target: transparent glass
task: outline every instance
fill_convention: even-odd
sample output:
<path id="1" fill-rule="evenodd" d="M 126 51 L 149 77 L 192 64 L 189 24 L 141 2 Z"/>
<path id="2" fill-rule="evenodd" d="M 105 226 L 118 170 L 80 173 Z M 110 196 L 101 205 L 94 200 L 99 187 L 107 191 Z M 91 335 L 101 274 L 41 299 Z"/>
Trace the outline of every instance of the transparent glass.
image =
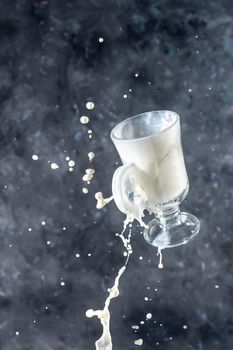
<path id="1" fill-rule="evenodd" d="M 180 211 L 179 206 L 186 196 L 189 189 L 189 184 L 182 150 L 180 124 L 180 119 L 177 113 L 170 111 L 163 110 L 143 113 L 125 120 L 114 127 L 111 133 L 111 138 L 114 143 L 122 161 L 123 165 L 121 171 L 117 173 L 123 175 L 125 168 L 125 174 L 115 181 L 121 194 L 125 202 L 127 199 L 129 205 L 137 196 L 132 193 L 122 193 L 122 188 L 125 188 L 122 181 L 129 177 L 134 168 L 130 170 L 129 165 L 133 165 L 140 173 L 140 182 L 147 199 L 146 204 L 146 209 L 155 215 L 154 219 L 148 223 L 144 231 L 144 236 L 147 242 L 162 249 L 181 245 L 187 243 L 199 232 L 200 226 L 199 220 L 194 215 Z"/>

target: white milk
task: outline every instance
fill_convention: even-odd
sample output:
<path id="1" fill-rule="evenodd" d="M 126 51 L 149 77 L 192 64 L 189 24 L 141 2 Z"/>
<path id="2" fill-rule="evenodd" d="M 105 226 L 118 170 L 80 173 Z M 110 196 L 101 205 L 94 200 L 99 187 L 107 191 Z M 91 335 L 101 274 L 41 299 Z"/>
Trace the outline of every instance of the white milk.
<path id="1" fill-rule="evenodd" d="M 188 186 L 188 180 L 185 166 L 180 138 L 180 124 L 179 117 L 176 113 L 167 111 L 162 111 L 157 113 L 151 112 L 134 117 L 124 121 L 116 126 L 112 131 L 111 136 L 114 143 L 124 164 L 135 164 L 141 171 L 141 183 L 140 185 L 146 194 L 149 203 L 154 204 L 160 204 L 169 202 L 179 196 Z M 146 114 L 147 118 L 143 118 Z"/>
<path id="2" fill-rule="evenodd" d="M 125 270 L 129 260 L 129 257 L 132 253 L 132 247 L 130 242 L 131 238 L 131 229 L 130 227 L 128 235 L 126 238 L 124 235 L 126 228 L 125 226 L 121 234 L 117 234 L 122 241 L 126 250 L 126 260 L 124 266 L 119 270 L 112 288 L 108 289 L 109 294 L 105 302 L 104 308 L 101 310 L 96 310 L 90 309 L 86 311 L 86 316 L 90 318 L 90 317 L 97 316 L 102 324 L 103 330 L 101 337 L 95 342 L 96 350 L 112 350 L 112 342 L 110 328 L 110 313 L 109 309 L 110 305 L 112 299 L 119 296 L 119 282 L 121 277 Z M 99 195 L 101 193 L 97 193 L 97 197 L 101 197 Z M 138 344 L 141 345 L 143 344 Z"/>

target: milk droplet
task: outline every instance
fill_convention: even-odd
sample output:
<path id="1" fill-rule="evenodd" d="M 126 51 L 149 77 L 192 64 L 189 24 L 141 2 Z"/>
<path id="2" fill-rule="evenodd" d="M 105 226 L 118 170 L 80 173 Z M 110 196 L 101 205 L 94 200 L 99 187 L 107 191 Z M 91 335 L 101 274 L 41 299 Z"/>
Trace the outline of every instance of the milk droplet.
<path id="1" fill-rule="evenodd" d="M 95 156 L 95 153 L 93 152 L 89 152 L 88 155 L 89 161 L 91 162 Z"/>
<path id="2" fill-rule="evenodd" d="M 34 160 L 38 160 L 39 159 L 38 155 L 34 154 L 32 156 L 33 161 Z"/>
<path id="3" fill-rule="evenodd" d="M 89 118 L 86 116 L 81 116 L 80 118 L 80 122 L 83 124 L 87 124 L 89 122 Z"/>
<path id="4" fill-rule="evenodd" d="M 102 192 L 97 192 L 95 195 L 95 197 L 97 201 L 96 207 L 97 209 L 101 209 L 112 200 L 113 200 L 113 196 L 106 198 L 103 197 Z"/>
<path id="5" fill-rule="evenodd" d="M 58 164 L 54 163 L 51 163 L 51 168 L 54 170 L 59 168 Z"/>
<path id="6" fill-rule="evenodd" d="M 70 167 L 74 167 L 75 165 L 75 161 L 71 160 L 68 162 L 68 166 Z"/>
<path id="7" fill-rule="evenodd" d="M 67 156 L 66 159 L 66 161 L 69 161 L 70 159 L 71 158 Z"/>
<path id="8" fill-rule="evenodd" d="M 187 329 L 189 327 L 187 325 L 183 325 L 183 329 Z"/>
<path id="9" fill-rule="evenodd" d="M 92 102 L 87 102 L 86 104 L 86 108 L 90 110 L 92 110 L 94 107 L 94 103 Z"/>
<path id="10" fill-rule="evenodd" d="M 61 286 L 65 286 L 65 282 L 63 280 L 60 284 Z"/>
<path id="11" fill-rule="evenodd" d="M 146 315 L 146 319 L 151 319 L 152 318 L 152 314 L 151 313 L 147 313 Z"/>
<path id="12" fill-rule="evenodd" d="M 89 168 L 85 170 L 86 174 L 84 175 L 82 179 L 87 182 L 91 180 L 93 177 L 94 172 L 95 174 L 95 170 L 91 168 Z"/>
<path id="13" fill-rule="evenodd" d="M 134 341 L 134 344 L 139 346 L 143 345 L 143 339 L 140 338 L 140 339 Z"/>
<path id="14" fill-rule="evenodd" d="M 80 254 L 78 253 L 77 252 L 75 256 L 77 257 L 75 258 L 78 258 L 80 257 Z"/>
<path id="15" fill-rule="evenodd" d="M 100 44 L 101 43 L 105 40 L 101 37 L 99 39 Z"/>
<path id="16" fill-rule="evenodd" d="M 91 168 L 87 168 L 89 169 L 86 169 L 86 173 L 89 174 L 94 174 L 95 172 L 95 170 Z"/>
<path id="17" fill-rule="evenodd" d="M 124 94 L 123 97 L 125 100 L 127 98 L 127 94 Z"/>
<path id="18" fill-rule="evenodd" d="M 93 177 L 93 174 L 90 173 L 88 174 L 89 173 L 85 174 L 82 178 L 82 180 L 86 182 L 90 181 Z"/>
<path id="19" fill-rule="evenodd" d="M 94 316 L 94 310 L 92 309 L 90 309 L 86 311 L 86 315 L 89 319 L 90 318 Z"/>
<path id="20" fill-rule="evenodd" d="M 88 189 L 86 188 L 84 188 L 82 189 L 83 193 L 87 194 L 88 193 Z"/>
<path id="21" fill-rule="evenodd" d="M 40 223 L 44 226 L 46 223 L 47 222 L 43 221 Z"/>
<path id="22" fill-rule="evenodd" d="M 139 329 L 139 326 L 137 325 L 132 325 L 132 327 L 130 328 L 137 330 Z"/>

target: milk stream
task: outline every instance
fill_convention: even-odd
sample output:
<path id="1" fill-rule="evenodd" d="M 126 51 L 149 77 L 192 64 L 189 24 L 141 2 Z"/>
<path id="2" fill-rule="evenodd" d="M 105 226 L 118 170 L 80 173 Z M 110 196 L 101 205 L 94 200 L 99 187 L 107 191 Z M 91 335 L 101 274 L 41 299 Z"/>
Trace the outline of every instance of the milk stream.
<path id="1" fill-rule="evenodd" d="M 158 251 L 157 255 L 159 255 L 159 262 L 158 267 L 159 269 L 163 269 L 162 258 L 162 248 L 158 247 Z"/>
<path id="2" fill-rule="evenodd" d="M 131 239 L 131 228 L 129 229 L 129 233 L 127 239 L 124 235 L 126 228 L 125 226 L 121 234 L 117 234 L 121 239 L 127 251 L 125 264 L 120 269 L 115 279 L 114 285 L 108 290 L 109 294 L 105 302 L 103 310 L 96 310 L 90 309 L 86 311 L 86 316 L 90 318 L 90 317 L 97 316 L 102 324 L 103 330 L 101 337 L 95 342 L 96 350 L 112 350 L 112 342 L 110 330 L 110 314 L 109 307 L 112 299 L 118 297 L 119 293 L 119 282 L 121 277 L 125 270 L 128 263 L 129 257 L 132 252 L 132 249 L 130 241 Z"/>

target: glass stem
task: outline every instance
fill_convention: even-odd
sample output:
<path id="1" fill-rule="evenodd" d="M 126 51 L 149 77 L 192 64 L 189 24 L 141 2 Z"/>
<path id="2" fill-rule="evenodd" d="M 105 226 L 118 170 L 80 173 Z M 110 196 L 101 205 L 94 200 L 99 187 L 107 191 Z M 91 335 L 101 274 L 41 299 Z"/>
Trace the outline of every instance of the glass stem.
<path id="1" fill-rule="evenodd" d="M 179 205 L 174 205 L 176 206 L 168 207 L 162 207 L 156 215 L 156 218 L 158 222 L 159 222 L 161 226 L 169 228 L 169 227 L 173 227 L 179 225 L 181 222 L 180 214 L 180 210 Z"/>

